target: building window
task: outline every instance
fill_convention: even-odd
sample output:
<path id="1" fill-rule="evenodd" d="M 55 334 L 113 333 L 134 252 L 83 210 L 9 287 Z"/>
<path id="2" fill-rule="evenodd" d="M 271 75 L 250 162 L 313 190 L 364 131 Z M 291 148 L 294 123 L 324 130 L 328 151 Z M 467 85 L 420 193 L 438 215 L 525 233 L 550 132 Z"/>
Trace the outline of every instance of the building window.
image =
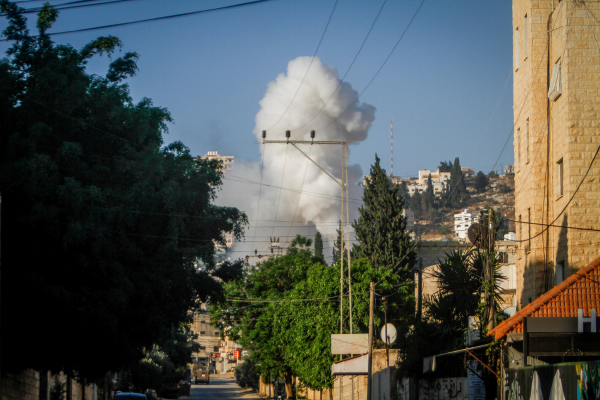
<path id="1" fill-rule="evenodd" d="M 518 27 L 515 31 L 514 42 L 514 53 L 515 67 L 515 71 L 519 70 L 520 62 L 519 41 L 519 32 Z"/>
<path id="2" fill-rule="evenodd" d="M 215 332 L 215 336 L 219 336 L 221 334 L 219 332 Z"/>
<path id="3" fill-rule="evenodd" d="M 213 349 L 214 352 L 219 352 L 219 347 L 218 346 L 214 346 Z"/>
<path id="4" fill-rule="evenodd" d="M 564 187 L 564 165 L 562 157 L 557 163 L 556 181 L 556 185 L 557 197 L 561 197 L 563 195 Z"/>
<path id="5" fill-rule="evenodd" d="M 526 163 L 529 163 L 530 159 L 530 143 L 529 124 L 529 117 L 526 121 L 525 134 L 525 138 L 526 144 L 525 142 L 526 152 Z"/>
<path id="6" fill-rule="evenodd" d="M 528 55 L 528 49 L 529 51 L 528 44 L 528 26 L 527 21 L 528 23 L 527 13 L 524 17 L 523 35 L 524 37 L 524 60 L 527 59 Z"/>
<path id="7" fill-rule="evenodd" d="M 564 267 L 565 261 L 563 260 L 556 264 L 556 269 L 555 273 L 556 277 L 556 283 L 557 285 L 563 281 L 564 279 Z"/>
<path id="8" fill-rule="evenodd" d="M 531 250 L 531 208 L 528 208 L 527 223 L 527 238 L 528 236 L 527 243 L 527 252 L 528 254 Z"/>
<path id="9" fill-rule="evenodd" d="M 205 331 L 200 331 L 200 334 L 203 335 L 205 334 Z"/>
<path id="10" fill-rule="evenodd" d="M 548 98 L 553 101 L 557 99 L 561 95 L 562 91 L 561 72 L 561 60 L 559 59 L 556 63 L 553 69 L 550 85 L 548 92 Z"/>

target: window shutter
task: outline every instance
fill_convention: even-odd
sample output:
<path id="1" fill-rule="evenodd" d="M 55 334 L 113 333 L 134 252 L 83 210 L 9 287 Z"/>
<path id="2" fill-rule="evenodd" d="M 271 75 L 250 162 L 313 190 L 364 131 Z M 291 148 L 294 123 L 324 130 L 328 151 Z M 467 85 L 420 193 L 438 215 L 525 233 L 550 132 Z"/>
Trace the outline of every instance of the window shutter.
<path id="1" fill-rule="evenodd" d="M 561 74 L 561 61 L 559 60 L 555 65 L 553 71 L 549 89 L 548 94 L 548 98 L 553 101 L 557 99 L 561 95 L 562 91 Z"/>

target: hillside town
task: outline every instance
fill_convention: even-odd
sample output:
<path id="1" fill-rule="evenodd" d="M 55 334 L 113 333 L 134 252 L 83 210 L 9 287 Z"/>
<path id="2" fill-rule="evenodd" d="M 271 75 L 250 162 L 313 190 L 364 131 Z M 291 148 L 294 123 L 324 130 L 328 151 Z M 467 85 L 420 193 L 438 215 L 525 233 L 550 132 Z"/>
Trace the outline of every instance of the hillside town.
<path id="1" fill-rule="evenodd" d="M 581 0 L 512 0 L 509 4 L 436 4 L 418 0 L 408 12 L 401 4 L 337 1 L 330 3 L 281 1 L 211 2 L 194 11 L 179 4 L 150 0 L 143 13 L 133 1 L 32 2 L 0 0 L 3 57 L 0 61 L 1 164 L 0 169 L 1 343 L 0 400 L 155 400 L 272 399 L 349 400 L 599 400 L 600 391 L 600 2 Z M 497 79 L 491 96 L 483 66 L 455 73 L 490 56 L 511 66 Z M 418 60 L 450 53 L 465 54 L 461 46 L 479 50 L 478 56 L 431 68 Z M 362 63 L 350 74 L 362 51 L 382 52 L 382 40 L 395 38 L 372 74 Z M 150 56 L 147 62 L 112 33 L 130 38 Z M 352 58 L 347 71 L 331 66 L 344 49 Z M 389 119 L 387 104 L 402 102 L 402 118 Z M 478 27 L 479 37 L 463 22 L 451 22 L 461 14 Z M 390 59 L 394 68 L 367 92 Z M 420 76 L 419 86 L 409 100 L 400 99 Z M 309 22 L 320 36 L 295 31 Z M 402 63 L 391 57 L 399 44 L 403 52 Z M 355 53 L 343 40 L 361 40 Z M 175 53 L 191 59 L 185 71 Z M 503 17 L 499 32 L 485 30 Z M 97 30 L 89 41 L 70 40 Z M 199 62 L 190 47 L 207 52 Z M 176 112 L 155 104 L 173 102 Z M 421 108 L 434 103 L 435 116 Z M 204 16 L 202 27 L 189 21 Z M 247 131 L 236 137 L 240 122 Z M 183 113 L 181 126 L 173 123 Z"/>

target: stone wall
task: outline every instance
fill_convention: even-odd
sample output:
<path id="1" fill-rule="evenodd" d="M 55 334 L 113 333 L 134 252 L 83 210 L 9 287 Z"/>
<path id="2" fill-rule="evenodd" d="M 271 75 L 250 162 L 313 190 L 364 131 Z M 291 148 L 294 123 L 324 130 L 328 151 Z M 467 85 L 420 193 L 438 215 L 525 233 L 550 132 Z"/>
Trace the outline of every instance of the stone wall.
<path id="1" fill-rule="evenodd" d="M 517 265 L 517 303 L 521 308 L 556 284 L 556 267 L 560 262 L 564 267 L 564 277 L 569 276 L 598 256 L 598 237 L 591 232 L 558 227 L 545 228 L 544 224 L 581 227 L 595 227 L 600 216 L 600 160 L 596 159 L 583 184 L 575 194 L 600 144 L 600 72 L 599 55 L 600 29 L 597 19 L 600 14 L 600 2 L 566 0 L 560 1 L 513 0 L 514 134 L 515 174 L 515 212 L 517 223 L 518 256 Z M 549 84 L 555 65 L 560 61 L 562 94 L 554 100 L 547 99 Z M 563 170 L 563 193 L 559 193 L 560 179 L 559 166 L 562 162 Z"/>
<path id="2" fill-rule="evenodd" d="M 28 369 L 18 374 L 3 373 L 1 379 L 0 392 L 1 396 L 1 400 L 48 400 L 53 386 L 56 380 L 63 383 L 67 382 L 66 376 L 61 373 L 56 375 L 52 375 L 48 373 L 42 374 L 32 369 Z M 70 400 L 98 400 L 98 389 L 95 384 L 84 385 L 72 379 L 70 391 L 67 387 L 67 393 L 64 400 L 68 400 L 68 393 L 71 393 Z"/>

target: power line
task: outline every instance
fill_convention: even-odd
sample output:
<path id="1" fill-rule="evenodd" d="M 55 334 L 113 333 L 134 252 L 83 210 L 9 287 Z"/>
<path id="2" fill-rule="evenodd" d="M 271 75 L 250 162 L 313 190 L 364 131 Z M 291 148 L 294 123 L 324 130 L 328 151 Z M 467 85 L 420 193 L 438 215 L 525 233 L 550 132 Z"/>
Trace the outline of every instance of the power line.
<path id="1" fill-rule="evenodd" d="M 596 151 L 585 174 L 579 183 L 576 189 L 570 198 L 567 203 L 553 221 L 549 224 L 541 231 L 537 234 L 533 236 L 528 238 L 529 239 L 516 240 L 516 242 L 521 242 L 528 241 L 537 237 L 544 233 L 549 227 L 554 226 L 553 224 L 557 221 L 567 208 L 572 201 L 575 196 L 584 182 L 591 169 L 596 158 L 600 150 L 600 145 Z M 559 227 L 561 226 L 556 226 Z"/>
<path id="2" fill-rule="evenodd" d="M 52 8 L 56 10 L 67 10 L 77 8 L 90 7 L 104 5 L 120 3 L 132 1 L 136 0 L 115 0 L 100 2 L 89 4 L 73 4 L 76 3 L 85 3 L 89 2 L 84 0 L 82 1 L 78 1 L 63 3 L 52 5 Z M 25 9 L 21 14 L 30 14 L 37 13 L 43 9 L 43 7 L 34 7 L 36 8 Z M 7 15 L 6 13 L 2 13 L 1 16 Z M 98 0 L 91 0 L 96 1 Z"/>
<path id="3" fill-rule="evenodd" d="M 305 191 L 296 189 L 289 188 L 285 188 L 281 186 L 274 185 L 262 183 L 244 178 L 234 179 L 227 177 L 227 175 L 224 175 L 223 179 L 244 183 L 258 184 L 258 185 L 270 187 L 284 190 L 289 191 L 311 195 L 316 196 L 327 198 L 335 199 L 339 199 L 342 197 L 337 195 L 332 195 L 325 193 Z M 353 198 L 351 203 L 359 204 L 363 204 L 362 200 Z M 230 175 L 235 178 L 237 177 Z"/>
<path id="4" fill-rule="evenodd" d="M 53 36 L 57 35 L 80 32 L 90 31 L 114 27 L 123 26 L 141 23 L 163 20 L 211 12 L 253 5 L 274 0 L 253 0 L 248 2 L 225 6 L 189 12 L 151 18 L 127 22 L 118 23 L 86 28 L 76 29 L 66 31 L 47 33 L 47 35 Z M 9 39 L 1 39 L 0 41 L 9 41 Z M 33 38 L 38 37 L 38 35 L 34 35 Z"/>
<path id="5" fill-rule="evenodd" d="M 293 131 L 296 131 L 305 127 L 316 118 L 330 101 L 345 80 L 346 76 L 347 76 L 362 50 L 374 27 L 387 1 L 388 0 L 384 0 L 375 19 L 372 24 L 368 32 L 359 49 L 347 70 L 341 80 L 339 81 L 337 86 L 328 99 L 314 116 L 307 122 L 303 125 L 294 129 L 290 129 Z"/>
<path id="6" fill-rule="evenodd" d="M 360 94 L 356 98 L 341 114 L 328 124 L 315 130 L 321 130 L 333 124 L 347 112 L 359 99 L 370 86 L 375 79 L 386 64 L 389 59 L 401 41 L 412 24 L 415 18 L 424 4 L 425 0 L 422 0 L 419 6 L 405 29 L 399 39 L 394 46 L 391 51 L 388 55 L 375 74 Z"/>
<path id="7" fill-rule="evenodd" d="M 330 14 L 328 21 L 322 34 L 316 49 L 314 53 L 307 69 L 302 80 L 290 102 L 285 110 L 276 122 L 269 128 L 266 130 L 269 131 L 278 124 L 289 109 L 296 97 L 310 69 L 318 51 L 322 43 L 323 39 L 331 21 L 333 15 L 338 3 L 338 0 L 335 0 L 334 6 Z"/>
<path id="8" fill-rule="evenodd" d="M 551 227 L 555 227 L 563 229 L 571 229 L 576 230 L 587 231 L 600 232 L 600 229 L 590 228 L 577 227 L 564 225 L 560 225 L 548 224 L 531 222 L 512 220 L 514 219 L 506 219 L 509 221 L 522 224 L 535 225 L 540 226 Z"/>

